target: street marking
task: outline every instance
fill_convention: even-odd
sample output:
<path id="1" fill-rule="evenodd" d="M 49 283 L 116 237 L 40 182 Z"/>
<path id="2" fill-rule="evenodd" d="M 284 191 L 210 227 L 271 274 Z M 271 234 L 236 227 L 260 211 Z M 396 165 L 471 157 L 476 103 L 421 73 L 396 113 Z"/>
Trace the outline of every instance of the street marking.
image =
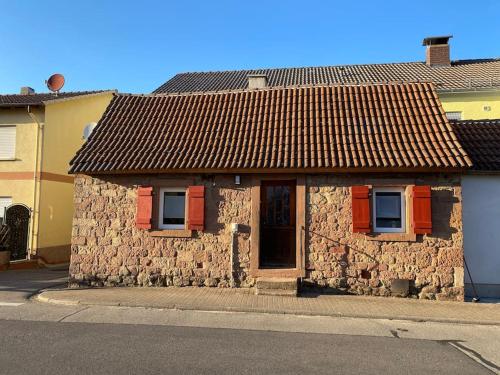
<path id="1" fill-rule="evenodd" d="M 23 303 L 7 302 L 0 302 L 0 306 L 9 306 L 13 307 L 23 305 L 24 303 L 23 301 Z"/>

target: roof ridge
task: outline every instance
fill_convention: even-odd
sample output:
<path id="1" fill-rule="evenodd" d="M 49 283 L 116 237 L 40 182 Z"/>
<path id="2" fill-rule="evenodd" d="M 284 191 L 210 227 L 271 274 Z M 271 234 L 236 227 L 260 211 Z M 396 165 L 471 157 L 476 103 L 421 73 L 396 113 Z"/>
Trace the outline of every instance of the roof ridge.
<path id="1" fill-rule="evenodd" d="M 272 91 L 288 89 L 314 88 L 329 87 L 362 87 L 403 85 L 405 86 L 415 84 L 428 84 L 435 88 L 436 84 L 432 80 L 424 81 L 399 81 L 377 82 L 340 83 L 324 84 L 293 85 L 283 86 L 270 86 L 262 88 L 249 88 L 233 89 L 209 91 L 177 92 L 155 92 L 146 94 L 118 93 L 117 96 L 133 96 L 154 97 L 177 96 L 220 94 L 263 91 Z"/>
<path id="2" fill-rule="evenodd" d="M 389 65 L 401 65 L 424 64 L 426 63 L 422 60 L 416 61 L 385 62 L 381 63 L 367 63 L 347 64 L 325 65 L 296 66 L 265 67 L 244 69 L 231 69 L 219 70 L 197 71 L 189 71 L 176 73 L 174 76 L 188 74 L 207 74 L 220 73 L 243 72 L 247 72 L 259 70 L 285 70 L 294 69 L 301 70 L 299 69 L 332 68 L 351 67 L 366 66 Z M 463 59 L 451 60 L 451 63 L 470 62 L 479 62 L 496 61 L 500 60 L 500 57 L 490 57 L 492 58 L 469 59 Z"/>

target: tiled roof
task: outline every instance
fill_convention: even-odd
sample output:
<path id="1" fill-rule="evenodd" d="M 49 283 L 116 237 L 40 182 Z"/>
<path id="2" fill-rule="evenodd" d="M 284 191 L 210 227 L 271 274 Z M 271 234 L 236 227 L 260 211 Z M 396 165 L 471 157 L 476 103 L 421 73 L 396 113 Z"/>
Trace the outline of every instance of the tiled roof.
<path id="1" fill-rule="evenodd" d="M 458 139 L 470 157 L 473 163 L 472 170 L 485 171 L 500 171 L 500 119 L 494 120 L 477 120 L 451 121 L 452 126 L 456 134 Z"/>
<path id="2" fill-rule="evenodd" d="M 267 169 L 276 170 L 348 170 L 360 168 L 378 170 L 415 168 L 425 170 L 429 168 L 461 168 L 469 166 L 469 159 L 458 143 L 445 116 L 432 83 L 411 84 L 351 85 L 255 90 L 233 92 L 172 95 L 115 95 L 93 134 L 71 162 L 71 173 L 86 172 L 93 173 L 127 171 L 172 172 L 183 170 L 244 171 Z"/>
<path id="3" fill-rule="evenodd" d="M 44 101 L 68 98 L 78 96 L 93 94 L 98 93 L 103 91 L 81 91 L 79 92 L 62 92 L 58 94 L 52 93 L 45 93 L 23 94 L 12 94 L 0 95 L 0 106 L 11 106 L 42 105 Z"/>
<path id="4" fill-rule="evenodd" d="M 461 60 L 453 61 L 451 66 L 435 66 L 431 67 L 422 62 L 333 66 L 244 70 L 209 72 L 182 73 L 176 75 L 153 92 L 158 93 L 205 92 L 245 89 L 248 87 L 248 75 L 263 74 L 267 76 L 269 87 L 285 87 L 301 85 L 321 85 L 398 82 L 434 82 L 438 90 L 469 89 L 496 87 L 500 88 L 500 59 L 476 59 L 474 60 Z"/>

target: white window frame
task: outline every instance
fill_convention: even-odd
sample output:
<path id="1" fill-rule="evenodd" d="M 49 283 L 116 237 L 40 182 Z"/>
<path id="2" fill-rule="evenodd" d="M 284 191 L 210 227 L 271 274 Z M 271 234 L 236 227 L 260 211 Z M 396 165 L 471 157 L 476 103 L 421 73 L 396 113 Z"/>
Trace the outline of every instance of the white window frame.
<path id="1" fill-rule="evenodd" d="M 0 124 L 0 128 L 14 128 L 14 140 L 13 151 L 12 155 L 3 157 L 1 156 L 0 155 L 0 160 L 15 160 L 16 156 L 17 142 L 17 127 L 16 125 L 6 124 L 2 124 L 1 126 Z"/>
<path id="2" fill-rule="evenodd" d="M 448 120 L 458 120 L 458 121 L 462 120 L 462 112 L 460 111 L 446 111 L 445 114 Z M 454 118 L 457 117 L 459 118 Z"/>
<path id="3" fill-rule="evenodd" d="M 159 199 L 158 222 L 158 228 L 168 230 L 182 230 L 186 228 L 187 218 L 187 203 L 188 205 L 187 188 L 159 188 Z M 185 197 L 184 224 L 163 224 L 164 199 L 164 192 L 185 192 Z"/>
<path id="4" fill-rule="evenodd" d="M 407 223 L 406 214 L 406 189 L 403 187 L 378 187 L 372 189 L 373 197 L 372 195 L 373 221 L 373 231 L 376 233 L 402 233 L 406 232 Z M 377 227 L 376 204 L 376 192 L 396 192 L 401 194 L 401 228 L 393 228 Z"/>

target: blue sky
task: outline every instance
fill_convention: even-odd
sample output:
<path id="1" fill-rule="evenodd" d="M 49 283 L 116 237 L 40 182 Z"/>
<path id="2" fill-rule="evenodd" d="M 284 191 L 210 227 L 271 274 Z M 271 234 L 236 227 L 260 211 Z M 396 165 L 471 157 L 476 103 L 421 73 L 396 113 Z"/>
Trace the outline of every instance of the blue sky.
<path id="1" fill-rule="evenodd" d="M 57 71 L 66 76 L 65 91 L 115 88 L 122 92 L 150 92 L 178 72 L 238 69 L 268 67 L 307 66 L 412 61 L 424 60 L 424 51 L 421 42 L 424 36 L 453 34 L 451 53 L 453 59 L 500 57 L 500 0 L 472 1 L 468 0 L 362 1 L 317 1 L 313 0 L 293 1 L 216 1 L 84 0 L 78 1 L 0 0 L 0 93 L 16 93 L 21 86 L 29 85 L 39 92 L 46 91 L 44 80 Z"/>

